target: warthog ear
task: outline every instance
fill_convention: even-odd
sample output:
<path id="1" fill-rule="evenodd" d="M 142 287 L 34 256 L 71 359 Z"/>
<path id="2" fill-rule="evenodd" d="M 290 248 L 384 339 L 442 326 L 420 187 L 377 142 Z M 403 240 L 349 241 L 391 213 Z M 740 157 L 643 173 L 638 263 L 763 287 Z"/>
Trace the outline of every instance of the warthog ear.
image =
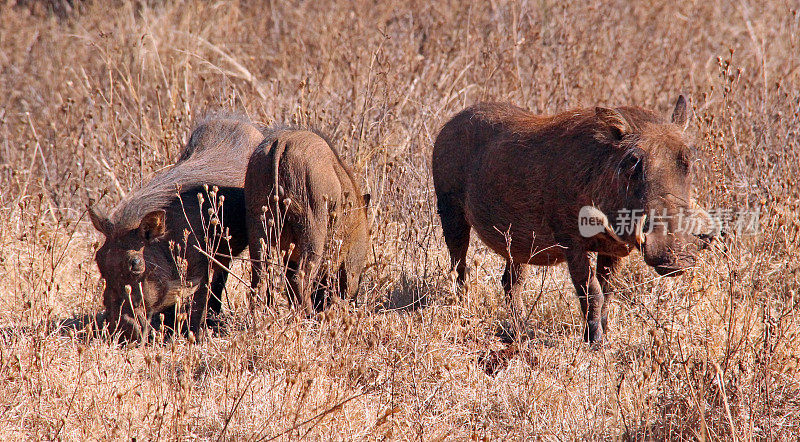
<path id="1" fill-rule="evenodd" d="M 596 107 L 595 110 L 596 115 L 602 122 L 606 124 L 611 131 L 615 139 L 619 140 L 625 135 L 633 131 L 629 123 L 621 113 L 615 109 L 600 107 Z"/>
<path id="2" fill-rule="evenodd" d="M 671 119 L 671 122 L 685 130 L 687 123 L 687 106 L 685 98 L 683 95 L 680 95 L 677 100 Z"/>
<path id="3" fill-rule="evenodd" d="M 368 193 L 362 195 L 363 202 L 365 207 L 369 207 L 371 199 L 371 195 Z"/>
<path id="4" fill-rule="evenodd" d="M 102 233 L 107 237 L 110 237 L 113 231 L 113 225 L 109 219 L 105 216 L 99 212 L 94 209 L 94 201 L 90 200 L 89 202 L 88 209 L 89 216 L 93 225 L 95 229 Z"/>
<path id="5" fill-rule="evenodd" d="M 163 210 L 158 210 L 151 212 L 144 216 L 138 228 L 140 237 L 148 242 L 156 240 L 163 236 L 166 232 L 165 218 L 166 212 Z"/>

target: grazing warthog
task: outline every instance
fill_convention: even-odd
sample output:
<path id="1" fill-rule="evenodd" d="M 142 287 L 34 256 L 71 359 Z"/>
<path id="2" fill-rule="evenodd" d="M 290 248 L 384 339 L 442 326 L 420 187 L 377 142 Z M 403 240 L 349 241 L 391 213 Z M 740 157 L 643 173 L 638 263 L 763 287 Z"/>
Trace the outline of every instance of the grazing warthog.
<path id="1" fill-rule="evenodd" d="M 219 264 L 227 267 L 231 257 L 240 254 L 247 246 L 243 187 L 246 167 L 250 155 L 263 138 L 262 132 L 250 122 L 233 117 L 209 117 L 194 130 L 178 162 L 170 168 L 158 172 L 142 187 L 132 192 L 117 205 L 109 218 L 90 207 L 90 217 L 95 228 L 104 234 L 105 242 L 97 252 L 95 258 L 105 285 L 103 301 L 110 330 L 118 330 L 127 339 L 139 339 L 150 325 L 151 315 L 161 312 L 173 320 L 178 301 L 192 296 L 188 307 L 190 331 L 196 331 L 208 320 L 206 312 L 219 313 L 221 309 L 221 296 L 228 274 Z M 209 270 L 214 276 L 209 286 Z"/>
<path id="2" fill-rule="evenodd" d="M 292 300 L 299 303 L 307 315 L 324 307 L 327 286 L 338 284 L 334 291 L 344 298 L 353 298 L 357 291 L 360 278 L 371 243 L 367 210 L 370 195 L 363 195 L 351 173 L 324 139 L 309 131 L 280 129 L 268 134 L 250 159 L 245 180 L 245 196 L 250 252 L 253 263 L 251 287 L 257 291 L 266 271 L 267 261 L 275 254 L 283 257 Z M 267 283 L 266 302 L 272 302 Z"/>
<path id="3" fill-rule="evenodd" d="M 636 107 L 578 109 L 552 116 L 538 116 L 510 104 L 494 103 L 477 104 L 461 112 L 444 125 L 436 140 L 432 160 L 432 171 L 444 236 L 459 283 L 464 283 L 466 257 L 471 227 L 488 246 L 507 260 L 502 282 L 512 304 L 518 327 L 523 310 L 519 292 L 526 264 L 547 266 L 566 261 L 587 322 L 585 338 L 592 342 L 602 341 L 608 326 L 609 282 L 623 257 L 639 248 L 646 262 L 662 275 L 675 275 L 695 264 L 694 254 L 710 237 L 709 215 L 696 208 L 691 197 L 691 152 L 682 133 L 686 120 L 686 101 L 680 96 L 669 123 L 654 112 Z M 679 225 L 684 214 L 698 220 L 691 231 Z M 597 252 L 596 268 L 591 268 L 591 252 Z M 579 229 L 579 221 L 587 226 Z"/>

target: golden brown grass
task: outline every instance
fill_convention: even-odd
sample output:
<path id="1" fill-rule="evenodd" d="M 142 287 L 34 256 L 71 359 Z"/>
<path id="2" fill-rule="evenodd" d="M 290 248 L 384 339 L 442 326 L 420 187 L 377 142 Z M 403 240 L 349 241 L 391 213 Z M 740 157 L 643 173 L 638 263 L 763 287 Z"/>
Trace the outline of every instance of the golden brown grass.
<path id="1" fill-rule="evenodd" d="M 514 2 L 253 2 L 188 0 L 180 2 L 117 1 L 114 5 L 59 1 L 0 5 L 0 407 L 1 439 L 420 439 L 631 439 L 794 440 L 800 437 L 800 342 L 798 224 L 800 157 L 800 22 L 796 3 L 780 1 Z M 526 288 L 535 336 L 494 376 L 487 375 L 480 359 L 485 352 L 503 348 L 494 331 L 506 313 L 499 282 L 501 262 L 475 240 L 469 292 L 454 294 L 432 193 L 429 162 L 432 143 L 440 125 L 461 108 L 482 99 L 507 100 L 545 114 L 580 105 L 635 104 L 668 112 L 680 92 L 689 95 L 694 112 L 688 129 L 698 148 L 696 191 L 704 206 L 761 211 L 759 236 L 733 236 L 704 255 L 697 269 L 678 279 L 659 279 L 636 255 L 626 262 L 613 310 L 611 341 L 604 350 L 592 350 L 581 341 L 582 320 L 564 267 L 536 270 Z M 98 311 L 102 284 L 92 258 L 100 238 L 84 215 L 86 192 L 109 194 L 100 202 L 108 208 L 155 171 L 175 160 L 195 116 L 207 109 L 237 110 L 258 121 L 313 125 L 328 134 L 374 196 L 376 263 L 367 271 L 358 307 L 334 307 L 321 321 L 302 321 L 285 308 L 248 314 L 244 287 L 232 278 L 228 285 L 225 330 L 195 346 L 182 338 L 141 346 L 118 346 L 73 327 L 55 327 L 61 321 Z M 239 262 L 234 270 L 246 280 L 248 269 Z M 426 308 L 401 308 L 421 298 Z"/>

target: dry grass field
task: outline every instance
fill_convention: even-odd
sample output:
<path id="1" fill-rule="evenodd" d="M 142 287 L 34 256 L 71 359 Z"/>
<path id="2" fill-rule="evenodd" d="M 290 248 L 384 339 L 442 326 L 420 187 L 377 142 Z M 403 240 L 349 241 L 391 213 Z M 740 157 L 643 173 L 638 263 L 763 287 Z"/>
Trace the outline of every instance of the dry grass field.
<path id="1" fill-rule="evenodd" d="M 800 436 L 800 181 L 800 4 L 785 0 L 735 1 L 408 1 L 134 1 L 5 1 L 0 4 L 0 439 L 451 440 L 543 439 L 548 440 L 797 440 Z M 531 309 L 532 338 L 507 349 L 495 331 L 508 314 L 500 283 L 502 260 L 473 238 L 467 293 L 455 292 L 437 214 L 430 169 L 432 143 L 441 125 L 460 109 L 481 100 L 509 101 L 543 114 L 580 106 L 635 104 L 669 114 L 680 92 L 690 98 L 691 117 L 687 132 L 696 146 L 695 193 L 705 208 L 758 212 L 757 234 L 732 234 L 701 256 L 697 267 L 679 278 L 659 278 L 636 253 L 626 260 L 612 307 L 610 341 L 599 351 L 582 342 L 583 319 L 565 265 L 533 271 L 525 288 L 526 305 Z M 316 320 L 301 319 L 284 305 L 249 313 L 246 286 L 232 276 L 226 290 L 224 326 L 197 343 L 182 337 L 126 346 L 96 333 L 88 318 L 101 309 L 102 282 L 92 257 L 103 237 L 93 229 L 85 210 L 88 193 L 106 210 L 158 170 L 175 161 L 195 118 L 210 110 L 234 111 L 263 124 L 284 123 L 315 127 L 327 134 L 373 198 L 373 251 L 357 305 L 338 305 Z M 250 270 L 240 259 L 233 272 L 247 282 Z"/>

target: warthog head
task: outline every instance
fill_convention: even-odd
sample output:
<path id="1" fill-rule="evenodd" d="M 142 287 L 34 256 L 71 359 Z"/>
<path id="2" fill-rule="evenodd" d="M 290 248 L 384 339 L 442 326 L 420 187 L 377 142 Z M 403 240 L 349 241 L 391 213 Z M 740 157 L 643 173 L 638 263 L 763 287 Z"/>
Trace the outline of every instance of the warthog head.
<path id="1" fill-rule="evenodd" d="M 620 184 L 613 187 L 616 194 L 612 199 L 618 211 L 602 222 L 613 227 L 612 234 L 617 240 L 638 248 L 642 252 L 645 262 L 661 275 L 676 275 L 695 265 L 696 253 L 718 234 L 709 215 L 696 204 L 692 197 L 692 181 L 691 177 L 692 153 L 683 132 L 687 119 L 686 100 L 680 95 L 673 112 L 671 122 L 659 121 L 636 114 L 641 111 L 634 108 L 596 108 L 597 117 L 608 126 L 612 143 L 618 146 L 621 157 L 614 158 L 615 163 L 613 180 Z"/>
<path id="2" fill-rule="evenodd" d="M 180 279 L 174 270 L 175 266 L 167 244 L 162 240 L 167 233 L 164 210 L 155 210 L 145 215 L 135 228 L 116 226 L 111 220 L 90 207 L 89 214 L 94 227 L 105 235 L 105 241 L 96 253 L 95 259 L 102 277 L 105 281 L 103 303 L 106 310 L 106 319 L 111 331 L 120 331 L 124 337 L 138 339 L 145 335 L 150 323 L 148 315 L 154 311 L 158 311 L 179 296 L 180 288 Z"/>

